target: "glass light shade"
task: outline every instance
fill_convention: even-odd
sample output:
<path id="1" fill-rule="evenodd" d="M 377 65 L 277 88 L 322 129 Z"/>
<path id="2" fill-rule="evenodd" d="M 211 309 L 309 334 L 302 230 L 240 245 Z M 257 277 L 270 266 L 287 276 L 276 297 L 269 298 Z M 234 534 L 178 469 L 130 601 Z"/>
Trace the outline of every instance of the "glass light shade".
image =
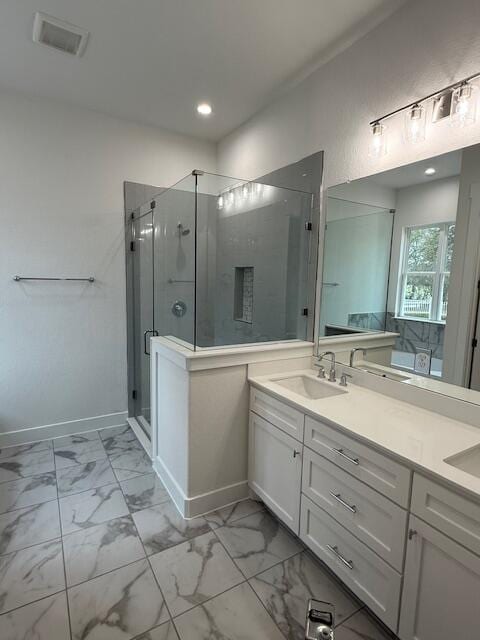
<path id="1" fill-rule="evenodd" d="M 457 127 L 464 127 L 474 123 L 476 118 L 476 88 L 470 84 L 462 84 L 454 90 L 452 98 L 453 107 L 451 117 L 451 125 Z"/>
<path id="2" fill-rule="evenodd" d="M 385 125 L 378 123 L 373 124 L 371 129 L 372 137 L 369 148 L 369 153 L 370 157 L 377 158 L 382 156 L 386 154 L 387 150 L 386 141 L 386 129 Z"/>
<path id="3" fill-rule="evenodd" d="M 242 196 L 245 200 L 246 199 L 249 197 L 249 189 L 248 185 L 244 185 L 242 188 Z"/>
<path id="4" fill-rule="evenodd" d="M 409 109 L 408 110 L 405 115 L 405 137 L 408 142 L 417 143 L 425 140 L 425 124 L 426 126 L 425 108 L 421 105 L 416 104 Z"/>
<path id="5" fill-rule="evenodd" d="M 222 210 L 224 205 L 224 200 L 223 196 L 219 196 L 217 200 L 217 208 L 220 210 Z"/>

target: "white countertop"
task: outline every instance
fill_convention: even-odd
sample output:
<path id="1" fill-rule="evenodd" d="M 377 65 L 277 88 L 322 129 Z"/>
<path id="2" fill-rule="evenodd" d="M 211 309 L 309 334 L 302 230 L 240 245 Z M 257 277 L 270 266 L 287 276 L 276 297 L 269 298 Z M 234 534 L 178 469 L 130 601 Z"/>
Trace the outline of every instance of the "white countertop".
<path id="1" fill-rule="evenodd" d="M 399 459 L 411 467 L 435 476 L 480 499 L 480 479 L 443 461 L 448 458 L 480 444 L 480 428 L 457 421 L 354 384 L 349 379 L 345 394 L 314 400 L 305 398 L 276 384 L 275 380 L 301 375 L 307 375 L 317 380 L 315 372 L 308 370 L 249 377 L 250 383 L 261 390 L 271 394 L 311 416 L 321 419 Z M 339 385 L 325 380 L 319 381 L 326 385 Z"/>

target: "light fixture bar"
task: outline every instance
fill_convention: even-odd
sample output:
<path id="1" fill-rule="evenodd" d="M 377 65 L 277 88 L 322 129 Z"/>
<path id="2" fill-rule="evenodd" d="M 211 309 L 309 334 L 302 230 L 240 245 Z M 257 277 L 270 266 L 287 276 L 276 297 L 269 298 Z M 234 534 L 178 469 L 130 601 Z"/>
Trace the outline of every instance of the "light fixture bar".
<path id="1" fill-rule="evenodd" d="M 405 110 L 427 101 L 438 96 L 447 91 L 455 89 L 459 87 L 463 84 L 467 83 L 480 77 L 480 73 L 476 73 L 461 80 L 453 83 L 420 99 L 415 100 L 411 103 L 401 107 L 380 117 L 373 120 L 369 123 L 372 126 L 381 122 Z"/>

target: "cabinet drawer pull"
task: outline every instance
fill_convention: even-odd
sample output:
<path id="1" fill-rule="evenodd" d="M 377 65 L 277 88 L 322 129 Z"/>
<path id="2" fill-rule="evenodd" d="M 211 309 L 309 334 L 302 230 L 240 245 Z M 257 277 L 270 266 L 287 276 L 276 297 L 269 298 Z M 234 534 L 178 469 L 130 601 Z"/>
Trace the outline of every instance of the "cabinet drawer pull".
<path id="1" fill-rule="evenodd" d="M 355 465 L 359 465 L 359 459 L 357 458 L 353 458 L 344 453 L 343 449 L 341 448 L 333 448 L 333 451 Z"/>
<path id="2" fill-rule="evenodd" d="M 334 492 L 330 491 L 330 495 L 345 508 L 351 512 L 356 514 L 357 510 L 357 509 L 355 505 L 351 505 L 346 502 L 341 498 L 341 494 L 335 494 Z"/>
<path id="3" fill-rule="evenodd" d="M 416 536 L 418 532 L 416 530 L 410 529 L 409 530 L 408 535 L 408 539 L 411 540 L 412 540 L 414 536 Z"/>
<path id="4" fill-rule="evenodd" d="M 335 544 L 335 547 L 328 544 L 325 546 L 344 564 L 351 570 L 353 570 L 354 566 L 352 561 L 346 559 L 339 553 L 338 548 Z"/>
<path id="5" fill-rule="evenodd" d="M 301 454 L 301 451 L 295 450 L 294 448 L 293 453 L 293 457 L 295 458 Z"/>

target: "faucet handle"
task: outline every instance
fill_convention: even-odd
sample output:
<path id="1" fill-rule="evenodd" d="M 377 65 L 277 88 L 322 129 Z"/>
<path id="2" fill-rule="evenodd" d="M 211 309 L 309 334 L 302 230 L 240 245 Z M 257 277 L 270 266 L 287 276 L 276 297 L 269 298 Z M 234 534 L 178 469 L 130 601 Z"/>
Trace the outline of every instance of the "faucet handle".
<path id="1" fill-rule="evenodd" d="M 328 380 L 331 382 L 336 382 L 336 374 L 335 365 L 333 362 L 329 371 L 329 375 Z"/>
<path id="2" fill-rule="evenodd" d="M 347 378 L 352 378 L 352 375 L 347 373 L 343 372 L 340 379 L 339 385 L 343 387 L 347 387 Z"/>

